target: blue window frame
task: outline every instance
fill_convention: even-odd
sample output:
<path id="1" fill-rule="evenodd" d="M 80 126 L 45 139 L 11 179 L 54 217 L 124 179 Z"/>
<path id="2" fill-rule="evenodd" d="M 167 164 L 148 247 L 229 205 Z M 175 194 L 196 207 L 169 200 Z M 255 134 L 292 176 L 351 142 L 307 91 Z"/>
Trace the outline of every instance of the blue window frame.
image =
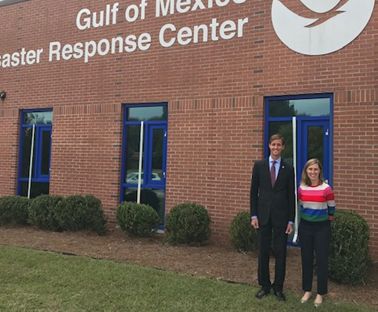
<path id="1" fill-rule="evenodd" d="M 300 182 L 301 172 L 304 165 L 309 158 L 318 158 L 322 161 L 325 180 L 332 185 L 333 178 L 332 165 L 332 154 L 333 122 L 332 114 L 333 112 L 333 95 L 329 93 L 321 94 L 299 95 L 289 96 L 274 96 L 265 98 L 265 120 L 264 143 L 264 153 L 267 158 L 269 154 L 268 142 L 271 135 L 275 133 L 280 133 L 285 137 L 286 145 L 282 155 L 286 160 L 293 161 L 293 132 L 292 128 L 293 116 L 296 120 L 296 136 L 297 166 L 296 171 L 298 184 Z"/>
<path id="2" fill-rule="evenodd" d="M 42 110 L 25 110 L 21 112 L 20 141 L 18 175 L 18 184 L 17 195 L 35 197 L 42 194 L 49 194 L 49 189 L 50 167 L 51 147 L 52 119 L 52 110 L 48 109 Z"/>
<path id="3" fill-rule="evenodd" d="M 143 121 L 143 144 L 142 157 L 141 180 L 141 203 L 150 204 L 158 213 L 161 220 L 161 229 L 164 225 L 165 204 L 166 166 L 167 142 L 167 103 L 155 103 L 153 104 L 129 104 L 125 105 L 124 110 L 122 160 L 120 201 L 136 201 L 139 172 L 140 142 L 141 126 Z"/>

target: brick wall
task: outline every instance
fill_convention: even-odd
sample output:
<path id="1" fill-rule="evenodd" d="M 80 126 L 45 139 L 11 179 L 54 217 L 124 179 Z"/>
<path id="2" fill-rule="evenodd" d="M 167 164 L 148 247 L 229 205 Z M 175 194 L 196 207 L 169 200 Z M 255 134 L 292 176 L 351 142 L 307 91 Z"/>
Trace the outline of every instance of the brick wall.
<path id="1" fill-rule="evenodd" d="M 183 201 L 193 201 L 204 204 L 209 210 L 213 223 L 213 239 L 224 241 L 228 235 L 229 225 L 233 217 L 240 211 L 249 210 L 249 195 L 252 160 L 262 155 L 263 118 L 260 109 L 263 98 L 253 97 L 242 97 L 238 98 L 175 101 L 171 104 L 169 114 L 167 191 L 167 204 L 168 208 Z"/>
<path id="2" fill-rule="evenodd" d="M 114 220 L 114 209 L 118 203 L 121 159 L 122 103 L 168 102 L 167 210 L 183 200 L 198 201 L 208 207 L 213 220 L 213 238 L 217 241 L 227 241 L 228 225 L 237 211 L 249 209 L 250 174 L 253 161 L 263 156 L 263 97 L 267 96 L 330 92 L 334 94 L 334 183 L 338 208 L 356 210 L 368 221 L 371 231 L 371 254 L 378 261 L 377 163 L 373 158 L 377 152 L 377 139 L 378 65 L 376 57 L 378 37 L 378 14 L 376 8 L 368 25 L 359 37 L 340 51 L 319 57 L 301 55 L 290 50 L 278 39 L 272 27 L 270 12 L 271 1 L 247 1 L 242 4 L 231 3 L 224 8 L 216 8 L 155 18 L 152 0 L 145 19 L 132 23 L 122 22 L 102 28 L 79 31 L 75 26 L 76 13 L 85 6 L 94 12 L 105 8 L 112 1 L 72 1 L 33 0 L 1 8 L 0 55 L 22 49 L 45 49 L 40 64 L 10 68 L 0 68 L 0 88 L 7 91 L 7 99 L 0 103 L 0 195 L 14 194 L 16 190 L 19 124 L 19 109 L 53 107 L 53 123 L 51 181 L 51 194 L 92 193 L 100 198 L 110 219 Z M 150 50 L 94 57 L 85 65 L 82 60 L 48 61 L 48 42 L 59 41 L 63 44 L 138 34 L 146 31 L 151 33 L 153 40 Z M 157 40 L 159 29 L 168 22 L 180 27 L 190 25 L 209 24 L 214 17 L 219 21 L 240 19 L 249 17 L 243 37 L 167 48 L 160 47 Z M 121 10 L 131 3 L 140 3 L 131 1 L 119 1 Z"/>
<path id="3" fill-rule="evenodd" d="M 18 150 L 19 122 L 18 124 L 18 111 L 14 110 L 6 109 L 0 109 L 0 123 L 1 127 L 0 136 L 0 183 L 0 196 L 5 195 L 15 194 L 16 187 L 17 181 L 17 168 L 18 164 L 17 160 Z"/>

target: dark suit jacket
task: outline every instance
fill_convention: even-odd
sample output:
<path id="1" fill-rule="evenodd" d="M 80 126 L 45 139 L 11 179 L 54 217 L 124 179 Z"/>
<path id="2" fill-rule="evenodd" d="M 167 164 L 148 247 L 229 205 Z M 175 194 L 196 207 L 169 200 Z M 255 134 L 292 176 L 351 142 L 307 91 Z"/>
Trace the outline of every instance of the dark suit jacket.
<path id="1" fill-rule="evenodd" d="M 260 226 L 265 226 L 271 218 L 272 226 L 286 226 L 289 221 L 294 222 L 295 212 L 294 174 L 294 170 L 292 166 L 281 159 L 281 165 L 274 187 L 272 187 L 271 183 L 269 165 L 269 161 L 267 160 L 256 161 L 253 168 L 250 196 L 250 202 L 251 216 L 257 216 Z"/>

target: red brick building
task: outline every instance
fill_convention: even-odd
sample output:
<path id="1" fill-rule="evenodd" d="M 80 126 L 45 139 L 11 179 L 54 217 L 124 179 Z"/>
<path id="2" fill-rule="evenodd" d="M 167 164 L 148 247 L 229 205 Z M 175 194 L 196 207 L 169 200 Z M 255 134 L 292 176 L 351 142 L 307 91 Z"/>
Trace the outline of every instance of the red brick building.
<path id="1" fill-rule="evenodd" d="M 238 211 L 249 211 L 249 194 L 251 170 L 254 160 L 266 157 L 267 137 L 273 132 L 282 132 L 288 140 L 285 157 L 293 159 L 293 143 L 296 147 L 297 173 L 308 157 L 320 157 L 324 165 L 326 178 L 335 190 L 338 209 L 353 209 L 366 219 L 370 227 L 370 249 L 374 260 L 378 261 L 378 163 L 375 158 L 378 151 L 378 10 L 374 0 L 333 0 L 326 3 L 312 0 L 293 1 L 289 0 L 258 1 L 244 0 L 186 0 L 72 1 L 33 0 L 23 1 L 2 0 L 0 4 L 1 19 L 0 24 L 0 195 L 18 194 L 35 196 L 41 193 L 68 195 L 90 193 L 101 199 L 109 220 L 114 221 L 115 210 L 120 201 L 135 198 L 140 149 L 140 131 L 143 123 L 142 201 L 150 201 L 163 217 L 175 204 L 192 200 L 207 207 L 212 219 L 213 240 L 227 242 L 229 224 Z M 295 117 L 295 142 L 291 139 Z"/>

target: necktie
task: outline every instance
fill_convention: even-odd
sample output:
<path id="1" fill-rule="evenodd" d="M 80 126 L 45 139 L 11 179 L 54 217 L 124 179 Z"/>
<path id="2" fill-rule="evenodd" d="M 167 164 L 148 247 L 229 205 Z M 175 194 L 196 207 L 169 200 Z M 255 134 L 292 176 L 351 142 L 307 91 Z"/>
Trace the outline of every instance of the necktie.
<path id="1" fill-rule="evenodd" d="M 270 172 L 271 176 L 271 180 L 272 186 L 274 186 L 276 179 L 276 171 L 275 164 L 278 162 L 274 161 L 273 160 Z"/>

